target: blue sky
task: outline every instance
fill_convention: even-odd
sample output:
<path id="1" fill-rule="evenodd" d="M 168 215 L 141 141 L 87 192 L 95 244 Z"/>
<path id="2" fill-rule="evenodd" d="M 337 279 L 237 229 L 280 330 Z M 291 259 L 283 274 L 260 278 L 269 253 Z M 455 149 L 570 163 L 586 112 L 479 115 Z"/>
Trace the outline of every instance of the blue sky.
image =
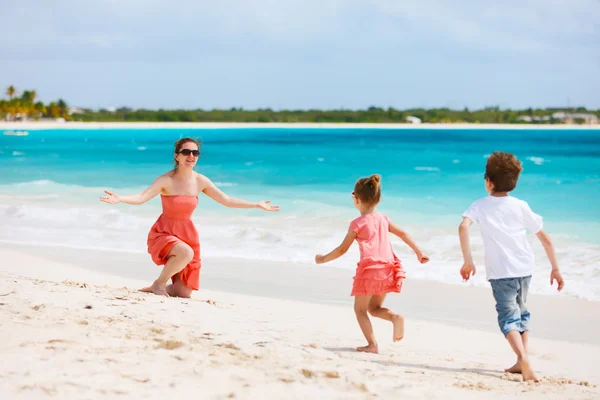
<path id="1" fill-rule="evenodd" d="M 515 108 L 578 105 L 600 109 L 600 0 L 506 0 L 501 2 L 486 0 L 182 0 L 0 0 L 2 19 L 0 26 L 0 87 L 14 84 L 19 89 L 36 89 L 44 102 L 62 97 L 71 105 L 90 107 L 125 106 L 155 108 L 306 108 L 425 107 L 478 108 L 491 105 Z"/>

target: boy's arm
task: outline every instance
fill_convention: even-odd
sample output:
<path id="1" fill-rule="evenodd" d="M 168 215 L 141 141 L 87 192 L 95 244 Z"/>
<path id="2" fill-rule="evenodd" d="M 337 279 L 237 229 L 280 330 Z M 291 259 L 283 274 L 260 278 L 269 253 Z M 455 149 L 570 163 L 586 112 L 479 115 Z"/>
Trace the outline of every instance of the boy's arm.
<path id="1" fill-rule="evenodd" d="M 325 255 L 319 254 L 315 256 L 315 263 L 320 264 L 335 260 L 346 253 L 349 248 L 356 237 L 356 232 L 352 230 L 349 230 L 343 241 L 339 246 L 329 253 Z"/>
<path id="2" fill-rule="evenodd" d="M 467 217 L 463 217 L 463 219 L 459 227 L 459 236 L 464 263 L 460 271 L 461 276 L 465 280 L 469 280 L 471 276 L 476 274 L 476 269 L 473 262 L 470 244 L 469 228 L 472 223 L 471 219 Z"/>
<path id="3" fill-rule="evenodd" d="M 536 233 L 536 235 L 542 244 L 542 245 L 551 264 L 552 268 L 550 279 L 551 286 L 556 279 L 558 286 L 558 291 L 562 290 L 564 286 L 564 281 L 560 272 L 558 264 L 556 257 L 555 250 L 551 240 L 548 234 L 545 231 L 541 230 Z"/>
<path id="4" fill-rule="evenodd" d="M 418 258 L 421 263 L 425 263 L 429 261 L 429 257 L 421 251 L 421 250 L 417 245 L 409 234 L 401 228 L 393 223 L 394 222 L 389 221 L 389 232 L 390 232 L 401 239 L 404 242 L 414 251 Z"/>

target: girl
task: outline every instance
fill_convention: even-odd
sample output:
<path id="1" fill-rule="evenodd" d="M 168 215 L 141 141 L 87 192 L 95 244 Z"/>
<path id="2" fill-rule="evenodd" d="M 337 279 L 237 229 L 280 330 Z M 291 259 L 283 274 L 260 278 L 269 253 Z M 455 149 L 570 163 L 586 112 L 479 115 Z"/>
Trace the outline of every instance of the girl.
<path id="1" fill-rule="evenodd" d="M 193 171 L 200 153 L 199 149 L 200 143 L 193 138 L 182 138 L 175 143 L 174 156 L 174 169 L 158 177 L 152 185 L 138 195 L 121 196 L 105 190 L 106 196 L 101 197 L 100 201 L 111 204 L 122 203 L 137 205 L 143 204 L 160 193 L 162 202 L 163 212 L 149 232 L 147 241 L 148 251 L 157 265 L 164 265 L 161 273 L 151 286 L 140 290 L 164 296 L 190 297 L 192 290 L 199 290 L 200 258 L 200 246 L 198 234 L 191 218 L 198 202 L 198 194 L 203 193 L 222 205 L 232 208 L 255 208 L 275 212 L 279 211 L 279 206 L 269 205 L 270 201 L 252 202 L 230 197 L 218 189 L 209 178 Z M 169 279 L 174 283 L 167 286 Z"/>
<path id="2" fill-rule="evenodd" d="M 356 238 L 360 249 L 360 260 L 357 265 L 351 296 L 355 296 L 355 303 L 354 308 L 359 325 L 368 343 L 367 346 L 357 348 L 358 351 L 373 353 L 378 353 L 378 346 L 368 314 L 393 322 L 393 342 L 401 340 L 404 335 L 404 319 L 402 315 L 396 314 L 382 305 L 387 293 L 394 292 L 400 292 L 405 274 L 400 261 L 393 252 L 388 232 L 397 236 L 405 242 L 415 253 L 419 262 L 423 264 L 429 261 L 429 257 L 421 251 L 408 234 L 375 209 L 381 198 L 380 175 L 375 174 L 367 178 L 358 179 L 352 193 L 354 204 L 361 216 L 352 221 L 348 232 L 341 245 L 326 255 L 316 255 L 315 260 L 318 265 L 337 259 L 345 253 Z"/>

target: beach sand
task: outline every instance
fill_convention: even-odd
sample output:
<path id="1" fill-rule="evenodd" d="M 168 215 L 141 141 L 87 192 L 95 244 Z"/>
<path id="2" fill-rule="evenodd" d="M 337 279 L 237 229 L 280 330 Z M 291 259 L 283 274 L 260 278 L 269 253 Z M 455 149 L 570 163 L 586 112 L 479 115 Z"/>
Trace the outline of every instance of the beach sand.
<path id="1" fill-rule="evenodd" d="M 407 279 L 401 295 L 390 295 L 389 305 L 407 316 L 405 340 L 392 344 L 391 323 L 373 320 L 380 347 L 380 355 L 357 353 L 352 348 L 365 344 L 354 317 L 349 294 L 353 271 L 333 268 L 264 263 L 232 259 L 204 259 L 200 290 L 190 299 L 163 298 L 135 291 L 150 282 L 159 271 L 146 254 L 2 244 L 0 248 L 0 344 L 3 363 L 0 367 L 0 399 L 70 399 L 187 397 L 205 399 L 231 398 L 340 399 L 384 398 L 473 399 L 499 398 L 600 399 L 600 369 L 596 366 L 600 353 L 600 303 L 557 296 L 531 296 L 530 305 L 533 318 L 531 358 L 541 382 L 537 384 L 519 383 L 519 376 L 502 373 L 515 361 L 510 348 L 497 329 L 490 290 Z"/>

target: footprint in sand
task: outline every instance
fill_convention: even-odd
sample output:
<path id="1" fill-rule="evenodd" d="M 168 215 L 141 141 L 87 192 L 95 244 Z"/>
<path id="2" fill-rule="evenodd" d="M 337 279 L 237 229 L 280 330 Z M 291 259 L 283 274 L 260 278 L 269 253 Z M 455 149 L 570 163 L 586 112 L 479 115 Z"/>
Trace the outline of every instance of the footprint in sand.
<path id="1" fill-rule="evenodd" d="M 235 345 L 231 343 L 224 343 L 222 344 L 216 344 L 217 347 L 221 347 L 234 350 L 240 350 L 240 348 Z"/>
<path id="2" fill-rule="evenodd" d="M 486 385 L 481 382 L 475 383 L 461 383 L 459 382 L 452 385 L 456 387 L 472 390 L 483 391 L 488 391 L 492 390 L 492 388 Z"/>
<path id="3" fill-rule="evenodd" d="M 522 375 L 518 374 L 504 373 L 501 378 L 503 380 L 505 380 L 513 382 L 523 382 L 523 378 Z"/>
<path id="4" fill-rule="evenodd" d="M 160 349 L 173 350 L 181 347 L 184 346 L 184 343 L 180 341 L 172 340 L 162 340 L 155 348 Z"/>
<path id="5" fill-rule="evenodd" d="M 314 372 L 310 370 L 306 369 L 302 369 L 300 372 L 304 375 L 304 377 L 308 378 L 312 378 L 314 376 Z"/>
<path id="6" fill-rule="evenodd" d="M 425 372 L 423 371 L 407 370 L 403 372 L 406 372 L 404 373 L 411 374 L 425 374 Z"/>

